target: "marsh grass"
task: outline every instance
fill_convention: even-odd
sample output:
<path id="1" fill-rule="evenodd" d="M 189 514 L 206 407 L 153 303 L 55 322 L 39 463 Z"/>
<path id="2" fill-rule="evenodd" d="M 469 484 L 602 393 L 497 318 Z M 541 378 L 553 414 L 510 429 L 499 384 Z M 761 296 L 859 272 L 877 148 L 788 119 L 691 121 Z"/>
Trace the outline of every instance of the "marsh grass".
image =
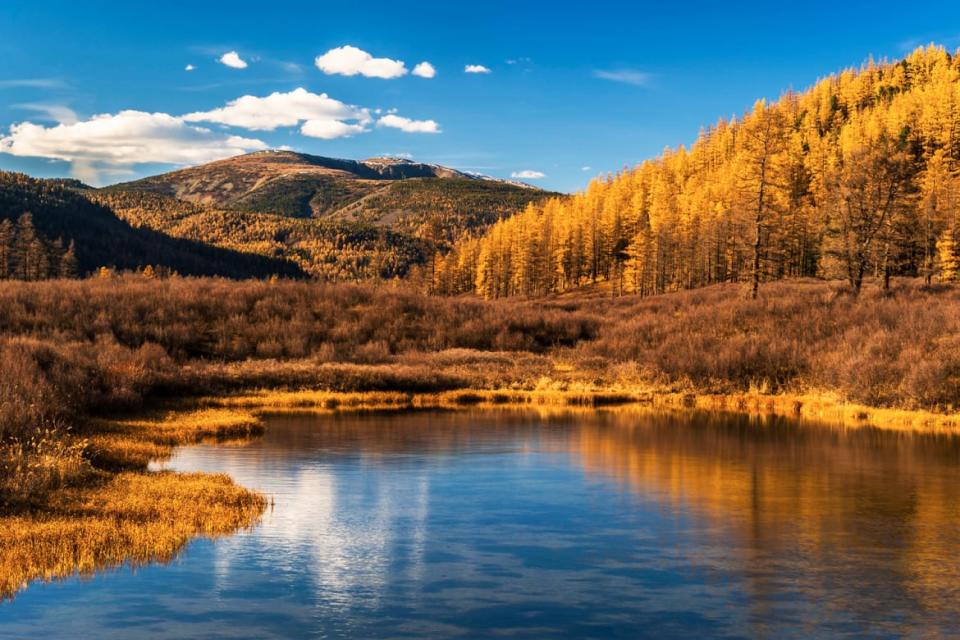
<path id="1" fill-rule="evenodd" d="M 99 474 L 95 482 L 50 493 L 48 499 L 27 512 L 0 518 L 0 598 L 10 598 L 31 581 L 60 579 L 78 574 L 83 575 L 124 565 L 134 566 L 171 559 L 195 536 L 217 537 L 254 524 L 268 504 L 263 496 L 237 486 L 226 475 L 161 473 L 144 473 Z"/>
<path id="2" fill-rule="evenodd" d="M 171 559 L 192 537 L 223 535 L 255 523 L 267 505 L 264 496 L 237 486 L 225 475 L 144 472 L 151 461 L 168 458 L 174 446 L 210 440 L 247 439 L 262 432 L 262 423 L 252 414 L 229 409 L 193 408 L 184 411 L 154 410 L 141 416 L 110 420 L 97 418 L 86 426 L 89 438 L 65 440 L 43 432 L 25 444 L 15 441 L 0 448 L 0 468 L 8 501 L 0 520 L 0 598 L 9 598 L 31 580 L 51 580 L 128 564 L 135 565 Z"/>
<path id="3" fill-rule="evenodd" d="M 167 459 L 175 446 L 210 441 L 242 440 L 261 434 L 263 430 L 262 424 L 257 417 L 247 412 L 220 408 L 191 408 L 194 403 L 189 402 L 179 409 L 156 408 L 135 417 L 92 420 L 87 429 L 91 432 L 87 453 L 96 466 L 110 470 L 145 469 L 150 461 Z"/>
<path id="4" fill-rule="evenodd" d="M 66 437 L 53 431 L 40 429 L 29 437 L 10 438 L 0 449 L 0 496 L 6 509 L 16 508 L 21 505 L 28 505 L 38 497 L 67 486 L 80 484 L 92 477 L 94 471 L 84 456 L 87 442 L 73 437 Z"/>
<path id="5" fill-rule="evenodd" d="M 665 387 L 646 386 L 624 387 L 614 390 L 577 384 L 573 389 L 563 382 L 551 383 L 541 380 L 537 389 L 475 389 L 423 394 L 384 392 L 351 393 L 309 390 L 295 391 L 264 390 L 227 396 L 212 396 L 189 401 L 189 406 L 198 405 L 211 408 L 242 409 L 254 415 L 276 413 L 321 413 L 387 411 L 528 408 L 562 411 L 571 409 L 608 410 L 646 408 L 656 410 L 705 410 L 800 418 L 824 424 L 846 427 L 867 427 L 916 432 L 943 432 L 960 430 L 960 416 L 926 411 L 880 408 L 844 401 L 838 394 L 824 393 L 765 393 L 758 391 L 724 394 L 681 392 Z"/>

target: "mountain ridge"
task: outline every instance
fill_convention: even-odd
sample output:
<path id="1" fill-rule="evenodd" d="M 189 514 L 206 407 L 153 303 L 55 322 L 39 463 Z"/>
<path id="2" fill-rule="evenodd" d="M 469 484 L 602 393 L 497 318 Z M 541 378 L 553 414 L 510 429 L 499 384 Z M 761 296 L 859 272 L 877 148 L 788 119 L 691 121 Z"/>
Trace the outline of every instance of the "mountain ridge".
<path id="1" fill-rule="evenodd" d="M 462 171 L 441 165 L 417 162 L 410 159 L 388 156 L 357 160 L 327 157 L 285 150 L 264 150 L 241 155 L 104 187 L 103 191 L 152 191 L 198 204 L 306 217 L 323 215 L 337 209 L 346 201 L 361 197 L 388 183 L 414 179 L 460 180 L 497 184 L 540 192 L 535 186 Z M 278 210 L 266 211 L 269 206 L 276 206 Z"/>
<path id="2" fill-rule="evenodd" d="M 523 185 L 404 158 L 382 156 L 352 161 L 284 150 L 254 152 L 80 193 L 111 210 L 134 227 L 144 227 L 177 237 L 242 252 L 292 260 L 306 273 L 322 279 L 347 280 L 403 277 L 464 236 L 480 232 L 497 221 L 520 212 L 530 204 L 558 194 Z"/>

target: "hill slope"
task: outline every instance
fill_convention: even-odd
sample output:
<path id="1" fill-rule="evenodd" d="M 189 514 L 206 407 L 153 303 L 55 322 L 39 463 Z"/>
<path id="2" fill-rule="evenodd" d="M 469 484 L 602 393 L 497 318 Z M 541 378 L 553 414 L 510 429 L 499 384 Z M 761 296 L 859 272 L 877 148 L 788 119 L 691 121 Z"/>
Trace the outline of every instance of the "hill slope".
<path id="1" fill-rule="evenodd" d="M 393 158 L 376 158 L 363 161 L 333 159 L 285 151 L 256 152 L 85 193 L 91 199 L 114 210 L 130 224 L 221 247 L 292 259 L 313 276 L 339 280 L 405 276 L 413 266 L 425 263 L 437 248 L 442 251 L 465 235 L 480 232 L 498 220 L 521 211 L 530 203 L 558 196 L 527 185 L 472 175 L 445 167 Z"/>
<path id="2" fill-rule="evenodd" d="M 802 94 L 788 93 L 775 103 L 760 102 L 736 121 L 721 121 L 703 133 L 690 148 L 680 147 L 616 176 L 594 181 L 585 192 L 564 200 L 552 200 L 493 226 L 482 239 L 466 241 L 438 268 L 446 291 L 477 290 L 485 296 L 536 295 L 599 281 L 612 281 L 616 292 L 658 293 L 722 282 L 747 282 L 754 297 L 761 282 L 787 277 L 820 276 L 843 278 L 858 293 L 866 276 L 919 275 L 953 281 L 960 273 L 960 58 L 938 47 L 919 49 L 899 62 L 872 63 L 826 78 Z"/>
<path id="3" fill-rule="evenodd" d="M 4 238 L 0 233 L 0 254 L 7 252 L 14 258 L 24 251 L 25 237 L 30 230 L 18 222 L 25 213 L 32 217 L 30 226 L 38 235 L 31 241 L 39 246 L 40 259 L 44 266 L 33 270 L 29 277 L 35 279 L 59 275 L 57 263 L 68 246 L 73 242 L 78 274 L 91 272 L 101 266 L 110 266 L 122 269 L 136 269 L 147 265 L 164 266 L 185 275 L 219 275 L 229 277 L 267 277 L 274 274 L 290 276 L 303 275 L 299 268 L 287 261 L 215 247 L 191 240 L 174 238 L 147 228 L 134 228 L 116 216 L 110 209 L 92 202 L 82 194 L 92 191 L 70 181 L 40 180 L 16 173 L 0 172 L 0 226 L 5 220 L 13 231 L 13 238 Z"/>
<path id="4" fill-rule="evenodd" d="M 412 266 L 424 263 L 432 252 L 428 243 L 414 236 L 395 232 L 386 228 L 343 221 L 300 218 L 230 209 L 219 209 L 195 204 L 157 193 L 134 191 L 94 191 L 85 194 L 88 198 L 110 209 L 134 227 L 158 231 L 176 237 L 241 252 L 290 260 L 311 276 L 327 280 L 358 280 L 401 277 L 407 274 Z"/>
<path id="5" fill-rule="evenodd" d="M 298 217 L 323 217 L 397 182 L 417 179 L 447 181 L 455 181 L 454 191 L 462 191 L 466 183 L 488 186 L 497 184 L 503 193 L 523 193 L 532 201 L 544 192 L 529 185 L 478 176 L 438 165 L 421 163 L 399 158 L 374 158 L 362 161 L 329 158 L 287 151 L 260 151 L 112 186 L 107 190 L 148 191 L 203 205 Z"/>

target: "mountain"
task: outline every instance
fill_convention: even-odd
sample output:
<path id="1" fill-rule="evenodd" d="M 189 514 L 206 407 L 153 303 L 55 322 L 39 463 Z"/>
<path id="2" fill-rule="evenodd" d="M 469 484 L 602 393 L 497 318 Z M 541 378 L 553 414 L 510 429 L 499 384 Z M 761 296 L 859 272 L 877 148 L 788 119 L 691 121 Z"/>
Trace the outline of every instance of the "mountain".
<path id="1" fill-rule="evenodd" d="M 26 269 L 20 277 L 36 279 L 60 275 L 80 275 L 107 266 L 125 270 L 142 268 L 148 265 L 166 267 L 185 275 L 221 276 L 238 278 L 278 276 L 302 277 L 302 271 L 290 261 L 222 248 L 187 239 L 175 238 L 148 228 L 135 228 L 121 219 L 109 208 L 93 202 L 83 194 L 96 192 L 78 181 L 37 179 L 18 173 L 0 172 L 0 278 L 16 275 L 18 269 Z M 61 267 L 71 243 L 73 247 L 69 261 L 71 274 L 65 273 Z"/>
<path id="2" fill-rule="evenodd" d="M 526 193 L 527 199 L 536 199 L 541 190 L 526 184 L 499 180 L 438 165 L 421 163 L 401 158 L 383 157 L 359 161 L 321 157 L 289 151 L 276 150 L 255 152 L 109 187 L 113 191 L 148 191 L 207 206 L 298 217 L 323 217 L 336 215 L 345 207 L 355 208 L 357 202 L 371 195 L 389 190 L 399 182 L 414 180 L 429 182 L 440 180 L 459 192 L 480 192 Z"/>
<path id="3" fill-rule="evenodd" d="M 83 193 L 90 199 L 111 209 L 133 226 L 152 229 L 181 238 L 275 258 L 289 258 L 312 276 L 336 280 L 399 277 L 466 235 L 480 232 L 495 222 L 556 194 L 527 185 L 470 174 L 446 167 L 396 158 L 376 158 L 360 161 L 327 158 L 288 151 L 265 151 L 252 153 Z"/>

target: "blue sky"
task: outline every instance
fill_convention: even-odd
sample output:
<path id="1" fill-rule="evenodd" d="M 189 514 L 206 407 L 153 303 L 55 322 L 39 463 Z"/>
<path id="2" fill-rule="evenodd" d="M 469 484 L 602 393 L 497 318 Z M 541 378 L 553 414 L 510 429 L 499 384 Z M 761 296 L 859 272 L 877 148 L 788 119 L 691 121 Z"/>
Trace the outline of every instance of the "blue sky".
<path id="1" fill-rule="evenodd" d="M 76 175 L 99 184 L 128 179 L 240 151 L 283 146 L 314 154 L 357 159 L 393 153 L 505 178 L 517 174 L 546 189 L 579 190 L 595 175 L 633 165 L 669 146 L 692 142 L 701 127 L 746 109 L 759 97 L 775 98 L 786 88 L 804 89 L 818 78 L 873 57 L 898 58 L 917 45 L 936 42 L 953 49 L 960 46 L 960 3 L 809 2 L 797 7 L 765 2 L 726 3 L 552 2 L 242 2 L 58 2 L 5 0 L 0 6 L 0 168 L 44 176 Z M 436 71 L 431 79 L 412 74 L 416 65 L 426 60 Z M 232 51 L 247 67 L 228 66 L 218 59 Z M 490 73 L 465 73 L 466 65 L 483 65 Z"/>

